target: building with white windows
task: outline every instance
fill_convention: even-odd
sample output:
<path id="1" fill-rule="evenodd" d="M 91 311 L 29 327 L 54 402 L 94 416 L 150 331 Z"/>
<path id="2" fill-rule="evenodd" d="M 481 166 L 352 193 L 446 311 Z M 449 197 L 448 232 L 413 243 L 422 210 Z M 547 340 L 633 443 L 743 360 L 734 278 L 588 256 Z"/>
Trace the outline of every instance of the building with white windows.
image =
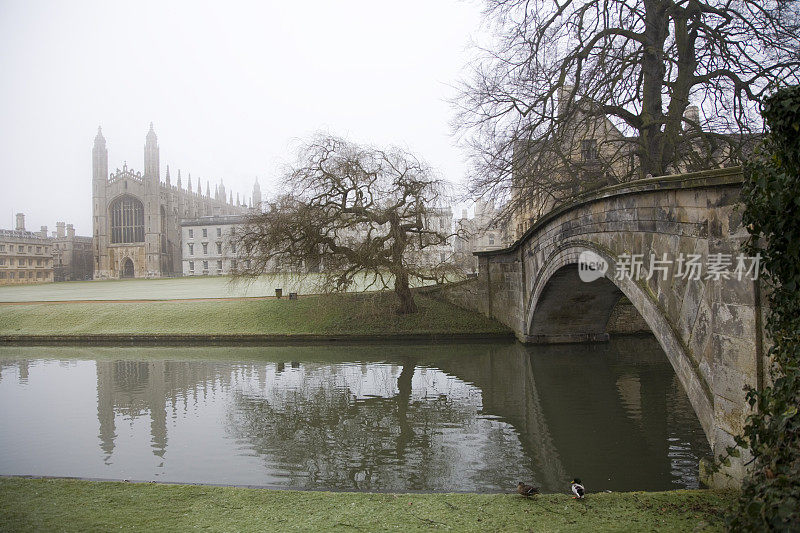
<path id="1" fill-rule="evenodd" d="M 244 215 L 230 215 L 226 216 L 205 216 L 181 221 L 182 263 L 182 272 L 184 276 L 227 275 L 236 267 L 239 257 L 233 239 L 235 230 L 243 225 L 245 219 Z"/>

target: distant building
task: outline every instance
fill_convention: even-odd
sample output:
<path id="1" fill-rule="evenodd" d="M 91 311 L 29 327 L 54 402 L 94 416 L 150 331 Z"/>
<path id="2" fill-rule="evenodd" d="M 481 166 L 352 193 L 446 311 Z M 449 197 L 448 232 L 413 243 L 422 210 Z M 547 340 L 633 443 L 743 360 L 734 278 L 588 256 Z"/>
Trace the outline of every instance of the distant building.
<path id="1" fill-rule="evenodd" d="M 441 207 L 439 208 L 432 208 L 427 211 L 424 223 L 425 229 L 449 237 L 441 243 L 428 244 L 425 248 L 417 249 L 414 245 L 413 235 L 410 240 L 410 245 L 407 260 L 419 267 L 431 267 L 452 262 L 453 248 L 453 215 L 451 207 Z"/>
<path id="2" fill-rule="evenodd" d="M 495 209 L 493 201 L 480 200 L 475 204 L 474 218 L 468 218 L 466 210 L 462 210 L 462 217 L 456 221 L 456 236 L 454 240 L 454 262 L 466 272 L 477 272 L 477 259 L 473 254 L 473 252 L 500 249 L 509 246 L 513 241 L 506 225 L 500 221 L 501 210 Z"/>
<path id="3" fill-rule="evenodd" d="M 31 232 L 25 229 L 24 213 L 16 213 L 16 228 L 12 230 L 0 230 L 0 285 L 40 283 L 53 282 L 53 259 L 51 253 L 52 240 L 46 236 L 46 228 L 44 228 L 44 234 Z"/>
<path id="4" fill-rule="evenodd" d="M 245 220 L 244 215 L 231 215 L 227 216 L 210 216 L 181 220 L 181 239 L 183 244 L 182 257 L 182 272 L 184 276 L 219 275 L 228 275 L 235 269 L 240 258 L 232 238 L 236 229 L 242 226 Z"/>
<path id="5" fill-rule="evenodd" d="M 91 279 L 93 275 L 93 256 L 92 237 L 76 235 L 73 225 L 62 222 L 56 222 L 57 230 L 52 233 L 52 248 L 54 281 L 70 281 Z M 47 226 L 42 226 L 42 235 L 47 235 Z"/>
<path id="6" fill-rule="evenodd" d="M 109 175 L 106 142 L 99 127 L 93 150 L 93 264 L 95 278 L 146 277 L 158 277 L 180 274 L 182 265 L 181 220 L 209 216 L 227 216 L 245 213 L 246 207 L 233 200 L 233 194 L 228 199 L 223 183 L 216 186 L 213 198 L 208 181 L 203 195 L 199 178 L 194 191 L 190 176 L 186 188 L 183 187 L 179 170 L 176 185 L 172 185 L 168 166 L 162 183 L 157 138 L 151 122 L 144 149 L 144 172 L 140 173 L 128 168 L 126 164 Z"/>

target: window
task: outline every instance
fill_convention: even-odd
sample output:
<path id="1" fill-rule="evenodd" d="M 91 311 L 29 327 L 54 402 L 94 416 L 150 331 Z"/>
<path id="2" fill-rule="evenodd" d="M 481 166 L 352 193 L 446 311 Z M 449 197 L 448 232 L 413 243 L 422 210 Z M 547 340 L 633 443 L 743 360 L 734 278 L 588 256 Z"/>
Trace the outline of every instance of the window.
<path id="1" fill-rule="evenodd" d="M 24 246 L 20 245 L 18 245 L 18 252 L 20 253 L 24 253 Z"/>
<path id="2" fill-rule="evenodd" d="M 42 252 L 41 246 L 37 246 L 36 248 L 36 252 L 37 254 L 41 254 Z"/>
<path id="3" fill-rule="evenodd" d="M 208 269 L 208 261 L 203 261 L 203 267 L 204 271 L 207 271 Z"/>
<path id="4" fill-rule="evenodd" d="M 141 202 L 135 198 L 129 196 L 125 196 L 111 203 L 111 243 L 135 243 L 144 242 L 144 210 Z"/>
<path id="5" fill-rule="evenodd" d="M 217 237 L 221 237 L 222 233 L 221 232 L 221 228 L 217 227 L 219 228 L 216 228 L 216 235 Z"/>
<path id="6" fill-rule="evenodd" d="M 218 260 L 217 263 L 217 268 L 220 272 L 222 270 L 223 266 L 223 262 L 220 260 Z"/>
<path id="7" fill-rule="evenodd" d="M 192 272 L 194 271 L 194 261 L 189 261 L 188 266 L 189 264 L 189 271 Z"/>
<path id="8" fill-rule="evenodd" d="M 5 264 L 5 260 L 4 258 L 0 258 L 0 266 L 4 266 Z"/>
<path id="9" fill-rule="evenodd" d="M 193 249 L 193 243 L 188 243 L 189 256 L 194 254 Z"/>
<path id="10" fill-rule="evenodd" d="M 188 229 L 188 236 L 189 238 L 193 238 L 194 237 L 193 230 L 194 229 Z"/>
<path id="11" fill-rule="evenodd" d="M 207 229 L 205 228 L 203 229 L 202 230 L 202 235 L 203 237 L 207 237 L 208 236 L 207 233 Z"/>
<path id="12" fill-rule="evenodd" d="M 40 271 L 39 270 L 36 274 L 37 279 L 38 278 L 41 278 L 43 273 Z"/>
<path id="13" fill-rule="evenodd" d="M 5 252 L 5 245 L 0 245 L 0 252 Z"/>
<path id="14" fill-rule="evenodd" d="M 13 279 L 15 278 L 15 274 L 14 272 L 10 272 L 9 275 L 9 279 Z"/>
<path id="15" fill-rule="evenodd" d="M 32 253 L 33 251 L 33 246 L 28 246 L 28 253 Z"/>
<path id="16" fill-rule="evenodd" d="M 235 270 L 237 266 L 237 262 L 234 258 L 232 261 L 231 259 L 231 268 Z"/>
<path id="17" fill-rule="evenodd" d="M 206 255 L 208 254 L 208 243 L 204 243 L 202 244 L 203 250 L 203 254 Z"/>
<path id="18" fill-rule="evenodd" d="M 28 259 L 28 266 L 33 266 L 34 262 L 33 264 L 33 259 Z"/>
<path id="19" fill-rule="evenodd" d="M 6 277 L 6 273 L 4 272 L 0 272 L 0 279 L 5 279 Z"/>
<path id="20" fill-rule="evenodd" d="M 36 262 L 37 266 L 41 266 L 42 265 L 42 261 L 41 259 L 37 259 Z"/>
<path id="21" fill-rule="evenodd" d="M 581 157 L 583 161 L 597 161 L 597 139 L 587 139 L 581 141 Z"/>
<path id="22" fill-rule="evenodd" d="M 222 254 L 222 244 L 218 242 L 216 244 L 217 254 Z"/>

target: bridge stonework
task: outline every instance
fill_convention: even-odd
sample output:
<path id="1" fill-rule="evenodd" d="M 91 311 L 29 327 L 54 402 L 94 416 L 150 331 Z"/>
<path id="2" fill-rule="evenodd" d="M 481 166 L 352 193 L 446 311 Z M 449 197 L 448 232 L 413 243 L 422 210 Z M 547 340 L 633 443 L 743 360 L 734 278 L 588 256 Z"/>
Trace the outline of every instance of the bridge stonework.
<path id="1" fill-rule="evenodd" d="M 490 315 L 512 328 L 520 341 L 530 343 L 591 342 L 607 340 L 606 325 L 614 307 L 623 295 L 635 306 L 663 348 L 695 410 L 715 455 L 733 443 L 733 435 L 740 434 L 750 407 L 745 402 L 744 386 L 763 387 L 765 360 L 762 305 L 758 283 L 748 276 L 709 276 L 706 261 L 717 253 L 732 259 L 727 271 L 732 273 L 747 233 L 741 222 L 741 169 L 736 168 L 646 179 L 601 189 L 579 197 L 541 219 L 517 243 L 506 249 L 479 253 L 479 272 L 476 280 L 446 293 L 447 298 Z M 610 267 L 604 277 L 589 283 L 580 281 L 577 264 L 580 253 L 589 250 L 604 258 Z M 617 280 L 617 263 L 624 254 L 643 254 L 641 279 L 624 276 Z M 690 279 L 679 274 L 675 260 L 681 255 L 701 255 L 702 279 Z M 724 474 L 706 478 L 708 483 L 717 486 L 736 484 L 744 473 L 744 458 Z M 667 253 L 666 278 L 661 270 L 651 272 L 651 253 L 659 260 Z"/>

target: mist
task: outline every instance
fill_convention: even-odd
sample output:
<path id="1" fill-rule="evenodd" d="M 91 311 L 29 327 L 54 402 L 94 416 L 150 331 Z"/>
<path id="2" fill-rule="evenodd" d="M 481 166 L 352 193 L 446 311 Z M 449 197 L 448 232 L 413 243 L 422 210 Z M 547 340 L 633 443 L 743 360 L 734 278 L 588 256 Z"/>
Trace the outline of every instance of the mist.
<path id="1" fill-rule="evenodd" d="M 470 38 L 480 26 L 480 5 L 458 1 L 255 3 L 211 2 L 0 2 L 0 115 L 3 125 L 0 157 L 4 163 L 3 193 L 0 197 L 0 228 L 14 228 L 14 212 L 24 212 L 29 231 L 46 224 L 52 231 L 58 219 L 74 224 L 79 235 L 91 235 L 91 148 L 98 126 L 102 127 L 109 149 L 109 171 L 126 164 L 141 172 L 145 135 L 152 121 L 160 144 L 162 180 L 168 164 L 174 184 L 180 168 L 185 188 L 189 175 L 213 186 L 222 179 L 227 190 L 249 199 L 256 176 L 266 196 L 273 192 L 281 170 L 291 161 L 296 143 L 321 129 L 361 143 L 399 146 L 417 153 L 450 181 L 463 181 L 467 168 L 464 155 L 451 136 L 453 86 L 468 63 Z"/>

